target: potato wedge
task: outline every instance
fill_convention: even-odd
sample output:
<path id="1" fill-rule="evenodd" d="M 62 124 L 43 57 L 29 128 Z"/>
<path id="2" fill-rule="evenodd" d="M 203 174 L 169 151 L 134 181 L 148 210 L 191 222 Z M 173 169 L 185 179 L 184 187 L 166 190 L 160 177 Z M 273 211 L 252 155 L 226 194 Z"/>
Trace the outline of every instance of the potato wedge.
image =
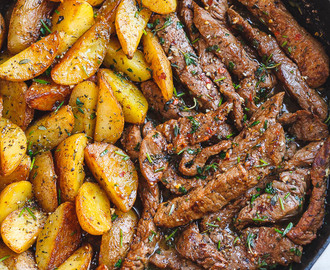
<path id="1" fill-rule="evenodd" d="M 12 212 L 18 209 L 24 205 L 28 200 L 32 199 L 33 195 L 32 189 L 32 185 L 30 182 L 26 181 L 19 181 L 21 182 L 16 182 L 9 185 L 0 193 L 0 223 Z"/>
<path id="2" fill-rule="evenodd" d="M 126 256 L 128 252 L 134 236 L 136 229 L 138 221 L 138 217 L 134 211 L 135 210 L 131 210 L 126 213 L 116 210 L 116 216 L 117 216 L 113 222 L 111 230 L 102 235 L 102 239 L 100 248 L 99 259 L 99 264 L 104 264 L 110 269 L 115 269 L 116 263 L 121 260 L 122 262 Z"/>
<path id="3" fill-rule="evenodd" d="M 55 269 L 60 270 L 85 270 L 89 269 L 93 254 L 93 250 L 91 245 L 89 244 L 85 244 L 77 250 L 62 264 L 57 268 Z"/>
<path id="4" fill-rule="evenodd" d="M 102 63 L 105 56 L 110 37 L 108 26 L 104 21 L 101 20 L 97 22 L 82 36 L 78 40 L 68 51 L 60 61 L 59 63 L 55 65 L 51 72 L 51 76 L 54 82 L 65 85 L 72 85 L 77 84 L 85 80 L 94 75 Z"/>
<path id="5" fill-rule="evenodd" d="M 35 153 L 41 151 L 46 151 L 51 150 L 54 148 L 65 139 L 70 136 L 73 129 L 74 123 L 74 118 L 71 107 L 68 105 L 62 107 L 58 110 L 51 113 L 39 119 L 33 123 L 26 131 L 26 135 L 29 142 L 29 150 Z"/>
<path id="6" fill-rule="evenodd" d="M 21 127 L 24 131 L 31 121 L 33 120 L 34 110 L 29 107 L 25 100 L 25 94 L 28 88 L 25 82 L 12 82 L 8 81 L 0 80 L 0 94 L 3 98 L 3 117 L 7 118 L 20 127 Z"/>
<path id="7" fill-rule="evenodd" d="M 69 86 L 60 85 L 55 83 L 48 79 L 38 78 L 39 79 L 34 79 L 34 81 L 28 89 L 25 94 L 26 103 L 28 104 L 30 108 L 45 111 L 49 111 L 54 110 L 58 106 L 70 96 L 71 91 Z"/>
<path id="8" fill-rule="evenodd" d="M 124 78 L 119 74 L 112 71 L 108 69 L 102 69 L 101 71 L 104 75 L 104 77 L 110 86 L 113 91 L 114 95 L 119 102 L 122 106 L 125 121 L 130 123 L 137 124 L 141 124 L 144 122 L 148 109 L 148 103 L 141 91 L 137 87 L 137 86 L 132 83 Z"/>
<path id="9" fill-rule="evenodd" d="M 66 139 L 59 144 L 55 152 L 55 158 L 56 170 L 58 175 L 58 179 L 61 192 L 61 198 L 65 201 L 74 201 L 79 189 L 83 183 L 85 175 L 83 164 L 84 160 L 84 150 L 87 144 L 87 138 L 85 134 L 79 133 L 71 136 Z"/>
<path id="10" fill-rule="evenodd" d="M 25 135 L 23 130 L 9 120 L 1 117 L 0 122 L 0 135 L 1 133 L 0 142 L 0 175 L 6 176 L 12 173 L 18 166 L 25 155 L 27 148 L 27 139 Z"/>
<path id="11" fill-rule="evenodd" d="M 50 215 L 47 220 L 44 227 L 38 236 L 36 247 L 36 260 L 39 270 L 53 269 L 59 266 L 67 260 L 81 244 L 81 230 L 75 211 L 74 203 L 69 202 L 65 202 L 58 207 L 55 212 Z"/>
<path id="12" fill-rule="evenodd" d="M 61 3 L 57 9 L 57 12 L 54 13 L 52 19 L 52 31 L 63 32 L 58 53 L 60 55 L 63 53 L 77 41 L 79 37 L 83 35 L 94 23 L 94 14 L 92 6 L 86 1 L 82 0 L 66 0 Z"/>
<path id="13" fill-rule="evenodd" d="M 49 1 L 45 0 L 18 0 L 12 12 L 8 32 L 8 49 L 12 54 L 16 54 L 24 50 L 37 41 L 40 34 L 40 28 L 43 26 L 41 21 L 45 21 L 47 17 L 50 13 L 52 9 L 53 5 Z"/>
<path id="14" fill-rule="evenodd" d="M 1 13 L 0 15 L 0 50 L 1 50 L 4 40 L 5 42 L 6 34 L 6 30 L 5 21 Z"/>
<path id="15" fill-rule="evenodd" d="M 144 52 L 147 62 L 151 64 L 151 68 L 153 71 L 153 78 L 161 90 L 164 98 L 167 101 L 171 99 L 173 95 L 173 78 L 171 65 L 164 51 L 159 43 L 157 38 L 149 31 L 146 33 L 148 34 L 143 36 L 143 40 Z"/>
<path id="16" fill-rule="evenodd" d="M 1 176 L 0 174 L 0 191 L 1 191 L 8 185 L 15 182 L 23 181 L 28 180 L 30 172 L 31 162 L 31 160 L 29 156 L 25 155 L 23 159 L 22 159 L 20 163 L 12 173 L 6 176 Z"/>
<path id="17" fill-rule="evenodd" d="M 40 209 L 39 210 L 35 203 L 27 203 L 25 206 L 12 212 L 5 218 L 1 224 L 1 236 L 5 244 L 12 250 L 17 253 L 21 253 L 29 249 L 34 243 L 38 235 L 42 229 L 48 216 Z"/>
<path id="18" fill-rule="evenodd" d="M 45 211 L 50 212 L 54 212 L 58 206 L 57 181 L 57 177 L 55 171 L 53 159 L 51 152 L 47 151 L 48 152 L 41 153 L 35 156 L 35 162 L 30 174 L 30 180 L 32 184 L 33 188 L 34 195 L 38 203 Z"/>
<path id="19" fill-rule="evenodd" d="M 101 3 L 105 0 L 86 0 L 89 4 L 93 6 L 97 6 L 101 4 L 103 4 Z"/>
<path id="20" fill-rule="evenodd" d="M 102 5 L 98 11 L 96 15 L 96 21 L 103 20 L 105 20 L 107 23 L 110 29 L 110 34 L 114 34 L 115 32 L 115 18 L 116 10 L 121 0 L 105 0 Z"/>
<path id="21" fill-rule="evenodd" d="M 126 154 L 126 153 L 116 146 L 104 143 L 94 143 L 89 145 L 85 149 L 85 161 L 94 176 L 107 193 L 113 203 L 123 212 L 128 212 L 132 207 L 136 199 L 138 183 L 138 176 L 133 163 Z"/>
<path id="22" fill-rule="evenodd" d="M 105 78 L 105 69 L 100 69 L 98 73 L 99 94 L 98 98 L 97 109 L 97 115 L 96 120 L 94 140 L 99 142 L 103 142 L 114 143 L 119 139 L 123 131 L 124 127 L 124 119 L 123 112 L 121 106 L 114 96 L 114 91 L 111 87 L 108 82 Z"/>
<path id="23" fill-rule="evenodd" d="M 85 182 L 81 187 L 76 198 L 76 210 L 78 219 L 82 229 L 89 233 L 93 235 L 102 235 L 110 229 L 111 225 L 111 212 L 110 203 L 106 193 L 100 187 L 97 183 Z"/>
<path id="24" fill-rule="evenodd" d="M 117 38 L 111 38 L 110 42 L 104 61 L 104 65 L 107 67 L 115 68 L 115 69 L 124 73 L 133 81 L 138 82 L 142 82 L 150 79 L 151 75 L 149 69 L 149 65 L 146 61 L 143 54 L 140 50 L 136 50 L 134 54 L 132 59 L 128 59 L 123 51 L 119 42 Z"/>
<path id="25" fill-rule="evenodd" d="M 122 0 L 117 9 L 115 24 L 116 28 L 116 32 L 124 53 L 131 59 L 135 52 L 142 36 L 145 28 L 148 22 L 152 12 L 146 8 L 139 9 L 135 0 Z"/>
<path id="26" fill-rule="evenodd" d="M 168 14 L 172 12 L 175 12 L 177 7 L 177 0 L 142 0 L 143 6 L 144 6 L 151 10 L 153 12 L 155 12 L 161 14 Z"/>
<path id="27" fill-rule="evenodd" d="M 0 78 L 11 81 L 25 81 L 33 78 L 43 73 L 52 63 L 57 54 L 58 49 L 59 45 L 59 36 L 58 32 L 54 32 L 33 44 L 28 48 L 12 57 L 5 62 L 0 65 Z"/>
<path id="28" fill-rule="evenodd" d="M 72 108 L 75 119 L 74 127 L 73 129 L 73 133 L 85 133 L 89 137 L 93 137 L 94 135 L 96 119 L 96 109 L 98 97 L 99 90 L 95 83 L 89 81 L 85 81 L 77 85 L 73 89 L 70 97 L 69 104 Z"/>
<path id="29" fill-rule="evenodd" d="M 1 52 L 0 55 L 0 65 L 5 62 L 13 56 L 7 51 L 3 51 L 5 52 Z"/>

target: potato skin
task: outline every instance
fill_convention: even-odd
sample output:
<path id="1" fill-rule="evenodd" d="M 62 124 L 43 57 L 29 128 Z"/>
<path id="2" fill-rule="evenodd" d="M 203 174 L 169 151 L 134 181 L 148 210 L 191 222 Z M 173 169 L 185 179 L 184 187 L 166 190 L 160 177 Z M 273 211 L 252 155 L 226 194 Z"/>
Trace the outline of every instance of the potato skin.
<path id="1" fill-rule="evenodd" d="M 85 270 L 89 269 L 93 254 L 93 250 L 91 245 L 89 244 L 85 244 L 77 250 L 62 264 L 56 269 L 59 270 Z"/>
<path id="2" fill-rule="evenodd" d="M 8 81 L 0 80 L 0 94 L 3 98 L 3 117 L 7 118 L 20 127 L 25 130 L 32 120 L 34 115 L 34 110 L 28 106 L 25 99 L 25 95 L 28 88 L 26 82 L 12 82 Z"/>
<path id="3" fill-rule="evenodd" d="M 6 34 L 6 30 L 5 21 L 1 13 L 0 15 L 0 50 L 1 50 L 4 40 L 5 42 Z"/>
<path id="4" fill-rule="evenodd" d="M 47 220 L 43 229 L 38 236 L 36 247 L 36 260 L 39 270 L 53 269 L 61 265 L 65 260 L 69 258 L 80 245 L 81 241 L 81 231 L 75 211 L 74 203 L 69 202 L 65 202 L 58 207 L 55 212 L 50 215 Z"/>
<path id="5" fill-rule="evenodd" d="M 73 129 L 74 121 L 74 117 L 72 112 L 72 108 L 68 105 L 62 107 L 57 111 L 55 111 L 39 119 L 32 123 L 26 131 L 27 138 L 30 146 L 30 150 L 34 153 L 38 151 L 46 151 L 51 150 L 55 147 L 70 135 Z"/>
<path id="6" fill-rule="evenodd" d="M 30 173 L 30 177 L 29 178 L 32 184 L 33 188 L 34 195 L 38 203 L 45 211 L 50 212 L 54 212 L 58 206 L 57 181 L 57 176 L 55 172 L 54 164 L 52 154 L 50 151 L 46 151 L 35 156 L 35 160 L 34 165 Z"/>
<path id="7" fill-rule="evenodd" d="M 28 47 L 35 42 L 38 38 L 40 33 L 40 29 L 42 25 L 41 20 L 45 21 L 46 17 L 48 16 L 52 9 L 53 5 L 49 1 L 45 0 L 18 0 L 13 10 L 10 21 L 8 33 L 8 49 L 11 54 L 16 54 L 22 51 Z"/>
<path id="8" fill-rule="evenodd" d="M 69 201 L 74 202 L 76 196 L 77 196 L 79 189 L 84 181 L 85 175 L 83 164 L 84 158 L 84 149 L 87 144 L 87 138 L 84 133 L 79 133 L 71 136 L 66 139 L 59 144 L 55 152 L 55 158 L 56 170 L 58 175 L 58 179 L 61 192 L 61 198 L 65 201 Z"/>
<path id="9" fill-rule="evenodd" d="M 111 230 L 102 235 L 102 239 L 100 248 L 99 259 L 99 264 L 103 264 L 107 266 L 108 269 L 115 269 L 115 265 L 118 261 L 120 259 L 124 260 L 128 252 L 137 228 L 138 218 L 133 209 L 128 212 L 124 213 L 118 210 L 115 212 L 118 216 L 113 222 Z M 121 236 L 122 234 L 122 239 L 120 241 Z M 122 240 L 122 244 L 120 244 Z"/>

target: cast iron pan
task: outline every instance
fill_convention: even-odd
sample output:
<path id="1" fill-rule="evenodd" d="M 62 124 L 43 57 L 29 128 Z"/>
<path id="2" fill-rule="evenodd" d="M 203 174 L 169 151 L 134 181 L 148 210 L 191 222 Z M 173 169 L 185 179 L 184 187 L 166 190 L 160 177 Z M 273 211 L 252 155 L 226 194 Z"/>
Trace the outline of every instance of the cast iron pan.
<path id="1" fill-rule="evenodd" d="M 319 40 L 325 47 L 328 55 L 330 56 L 330 0 L 282 0 L 288 9 L 294 16 L 298 22 Z M 292 264 L 292 269 L 297 270 L 310 270 L 314 264 L 326 248 L 330 242 L 330 204 L 326 204 L 326 213 L 324 223 L 322 227 L 318 232 L 318 237 L 310 244 L 304 247 L 301 264 Z M 8 4 L 12 3 L 12 0 L 0 0 L 0 11 L 4 16 L 4 11 L 8 8 Z M 328 105 L 330 98 L 330 77 L 326 83 L 322 92 L 326 94 Z M 330 191 L 327 194 L 327 201 L 330 201 Z M 278 267 L 275 269 L 283 269 L 283 267 Z"/>

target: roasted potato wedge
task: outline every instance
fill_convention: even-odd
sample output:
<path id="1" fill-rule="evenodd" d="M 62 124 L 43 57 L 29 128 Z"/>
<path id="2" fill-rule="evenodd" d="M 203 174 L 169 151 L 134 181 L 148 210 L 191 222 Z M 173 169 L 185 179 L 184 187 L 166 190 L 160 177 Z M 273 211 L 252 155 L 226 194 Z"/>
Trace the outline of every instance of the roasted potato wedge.
<path id="1" fill-rule="evenodd" d="M 114 96 L 114 91 L 108 82 L 105 77 L 105 70 L 101 69 L 98 73 L 99 94 L 98 98 L 97 107 L 95 131 L 94 140 L 99 142 L 103 142 L 114 143 L 119 139 L 123 131 L 124 127 L 124 119 L 123 112 L 121 106 Z"/>
<path id="2" fill-rule="evenodd" d="M 99 264 L 104 264 L 110 269 L 116 269 L 116 263 L 121 260 L 122 261 L 124 260 L 132 242 L 136 229 L 138 221 L 138 217 L 134 211 L 135 210 L 131 210 L 126 213 L 116 210 L 116 215 L 111 228 L 109 231 L 102 235 L 102 239 L 100 248 L 99 259 Z"/>
<path id="3" fill-rule="evenodd" d="M 47 218 L 47 216 L 42 210 L 38 209 L 37 205 L 32 203 L 28 203 L 23 207 L 12 212 L 5 218 L 1 224 L 1 236 L 5 244 L 12 250 L 17 253 L 21 253 L 29 249 L 34 243 L 38 235 L 42 229 Z"/>
<path id="4" fill-rule="evenodd" d="M 0 78 L 11 81 L 25 81 L 33 78 L 39 75 L 45 71 L 52 63 L 57 54 L 59 43 L 60 38 L 58 32 L 54 32 L 38 41 L 23 51 L 10 58 L 5 62 L 0 65 Z"/>
<path id="5" fill-rule="evenodd" d="M 117 9 L 115 24 L 116 28 L 116 32 L 124 53 L 131 59 L 135 52 L 142 36 L 145 28 L 148 22 L 152 12 L 146 8 L 139 9 L 135 0 L 122 0 Z"/>
<path id="6" fill-rule="evenodd" d="M 6 30 L 5 21 L 2 15 L 0 13 L 0 51 L 1 49 L 6 37 Z"/>
<path id="7" fill-rule="evenodd" d="M 55 212 L 50 215 L 47 220 L 44 227 L 38 236 L 36 247 L 36 259 L 39 270 L 53 269 L 59 266 L 67 260 L 81 244 L 81 230 L 75 211 L 74 203 L 69 202 L 65 202 L 58 207 Z"/>
<path id="8" fill-rule="evenodd" d="M 89 233 L 93 235 L 102 235 L 110 229 L 111 225 L 111 212 L 110 203 L 106 193 L 100 187 L 97 183 L 85 182 L 81 187 L 76 198 L 76 210 L 78 219 L 82 229 Z"/>
<path id="9" fill-rule="evenodd" d="M 28 200 L 32 199 L 33 195 L 32 189 L 32 185 L 30 182 L 26 181 L 19 181 L 21 182 L 16 182 L 9 185 L 0 193 L 0 223 L 12 212 L 18 209 L 24 205 Z"/>
<path id="10" fill-rule="evenodd" d="M 144 6 L 151 10 L 153 12 L 155 12 L 161 14 L 168 14 L 172 12 L 175 12 L 177 7 L 177 0 L 142 0 L 143 6 Z"/>
<path id="11" fill-rule="evenodd" d="M 65 85 L 73 85 L 79 83 L 95 74 L 102 63 L 105 56 L 110 36 L 108 26 L 104 21 L 101 20 L 97 22 L 82 36 L 78 40 L 68 51 L 60 61 L 59 63 L 55 65 L 51 72 L 51 76 L 54 82 Z"/>
<path id="12" fill-rule="evenodd" d="M 39 119 L 33 123 L 26 131 L 26 135 L 29 142 L 29 150 L 35 153 L 41 151 L 46 151 L 50 150 L 54 148 L 65 139 L 70 136 L 73 129 L 74 123 L 74 118 L 71 107 L 67 105 Z"/>
<path id="13" fill-rule="evenodd" d="M 85 270 L 89 269 L 93 254 L 93 250 L 91 245 L 89 244 L 85 244 L 77 250 L 62 264 L 57 268 L 55 269 L 60 270 Z"/>
<path id="14" fill-rule="evenodd" d="M 136 85 L 122 77 L 120 74 L 114 72 L 108 69 L 103 69 L 104 77 L 107 81 L 113 91 L 114 95 L 119 102 L 122 106 L 125 121 L 135 124 L 141 124 L 144 122 L 148 109 L 148 103 L 141 91 L 137 87 Z"/>
<path id="15" fill-rule="evenodd" d="M 164 51 L 159 43 L 157 38 L 149 31 L 146 33 L 148 34 L 143 36 L 143 40 L 144 52 L 147 62 L 151 64 L 151 68 L 153 71 L 153 78 L 161 90 L 164 98 L 167 101 L 171 99 L 173 95 L 173 78 L 171 65 Z"/>
<path id="16" fill-rule="evenodd" d="M 13 56 L 7 51 L 3 51 L 5 52 L 1 52 L 0 55 L 0 65 L 5 62 Z"/>
<path id="17" fill-rule="evenodd" d="M 31 162 L 31 160 L 29 156 L 25 155 L 24 157 L 14 171 L 10 174 L 6 176 L 1 176 L 0 174 L 0 191 L 1 191 L 8 185 L 15 182 L 23 181 L 28 180 L 30 172 Z"/>
<path id="18" fill-rule="evenodd" d="M 149 64 L 147 64 L 143 54 L 140 50 L 136 50 L 134 54 L 132 59 L 128 59 L 123 51 L 119 42 L 116 38 L 111 38 L 109 46 L 104 60 L 104 64 L 106 67 L 110 67 L 114 68 L 119 71 L 125 73 L 132 81 L 139 82 L 145 81 L 150 79 L 151 75 L 149 69 Z"/>
<path id="19" fill-rule="evenodd" d="M 88 145 L 85 149 L 85 161 L 94 176 L 107 193 L 113 203 L 123 212 L 128 212 L 132 207 L 136 199 L 138 183 L 138 178 L 136 170 L 133 163 L 126 154 L 126 153 L 116 146 L 105 143 L 96 143 Z"/>
<path id="20" fill-rule="evenodd" d="M 63 53 L 77 41 L 79 37 L 83 35 L 94 23 L 94 14 L 92 6 L 86 1 L 82 0 L 66 0 L 61 3 L 57 9 L 57 12 L 54 13 L 52 19 L 52 31 L 63 32 L 58 53 L 59 55 Z"/>
<path id="21" fill-rule="evenodd" d="M 116 10 L 121 0 L 105 0 L 102 5 L 98 11 L 96 15 L 96 21 L 101 20 L 105 20 L 107 23 L 110 29 L 110 34 L 114 34 L 115 32 L 115 18 Z"/>
<path id="22" fill-rule="evenodd" d="M 48 152 L 41 153 L 35 156 L 34 166 L 33 167 L 30 174 L 30 180 L 32 184 L 33 188 L 34 195 L 38 203 L 45 211 L 50 212 L 54 212 L 58 206 L 57 183 L 57 177 L 55 171 L 53 159 L 51 152 L 47 151 Z"/>
<path id="23" fill-rule="evenodd" d="M 75 86 L 71 94 L 69 104 L 72 108 L 75 119 L 74 127 L 73 129 L 73 133 L 85 133 L 89 137 L 93 137 L 95 129 L 96 117 L 96 109 L 98 97 L 99 90 L 95 83 L 89 81 L 85 81 Z"/>
<path id="24" fill-rule="evenodd" d="M 58 106 L 70 96 L 71 91 L 69 86 L 60 85 L 55 83 L 48 79 L 38 78 L 39 79 L 34 79 L 34 81 L 28 89 L 25 94 L 25 98 L 26 102 L 29 106 L 31 108 L 44 111 L 49 111 L 54 110 Z"/>
<path id="25" fill-rule="evenodd" d="M 0 80 L 0 94 L 3 98 L 3 117 L 7 118 L 20 127 L 25 130 L 33 118 L 34 112 L 28 105 L 25 100 L 25 94 L 28 88 L 25 82 L 12 82 L 8 81 Z"/>
<path id="26" fill-rule="evenodd" d="M 85 134 L 79 133 L 71 136 L 66 139 L 59 144 L 55 152 L 55 158 L 56 170 L 58 175 L 58 179 L 61 192 L 61 198 L 65 201 L 74 201 L 79 189 L 83 183 L 85 175 L 83 164 L 84 160 L 84 150 L 87 144 L 87 138 Z"/>
<path id="27" fill-rule="evenodd" d="M 45 0 L 18 0 L 12 12 L 8 32 L 8 49 L 11 54 L 16 54 L 24 50 L 37 41 L 40 34 L 40 29 L 42 25 L 48 15 L 51 11 L 53 6 L 49 1 Z"/>
<path id="28" fill-rule="evenodd" d="M 1 133 L 0 140 L 0 175 L 6 176 L 12 173 L 18 166 L 25 155 L 27 148 L 27 139 L 25 135 L 23 130 L 9 120 L 1 117 L 0 122 L 0 135 Z"/>
<path id="29" fill-rule="evenodd" d="M 86 0 L 89 4 L 93 6 L 97 6 L 101 4 L 103 4 L 101 3 L 105 0 Z"/>

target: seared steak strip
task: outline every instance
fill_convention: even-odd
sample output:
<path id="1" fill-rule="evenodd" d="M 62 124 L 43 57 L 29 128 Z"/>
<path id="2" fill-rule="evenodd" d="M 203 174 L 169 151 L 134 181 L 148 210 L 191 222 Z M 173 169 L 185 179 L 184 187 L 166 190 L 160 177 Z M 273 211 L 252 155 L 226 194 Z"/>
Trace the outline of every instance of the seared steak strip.
<path id="1" fill-rule="evenodd" d="M 140 147 L 142 141 L 142 137 L 141 133 L 140 126 L 136 125 L 128 125 L 124 130 L 123 135 L 121 139 L 121 142 L 126 152 L 130 157 L 132 159 L 136 159 L 139 157 L 139 153 Z"/>
<path id="2" fill-rule="evenodd" d="M 234 27 L 242 31 L 251 44 L 253 44 L 258 51 L 259 55 L 267 59 L 266 61 L 272 61 L 272 67 L 275 67 L 274 71 L 278 78 L 283 84 L 288 92 L 298 103 L 303 109 L 307 110 L 320 117 L 321 120 L 325 120 L 327 113 L 327 106 L 325 102 L 314 89 L 309 88 L 307 84 L 303 79 L 298 68 L 285 54 L 281 49 L 274 38 L 253 27 L 238 14 L 238 13 L 229 8 L 228 13 L 230 20 Z"/>
<path id="3" fill-rule="evenodd" d="M 257 17 L 262 20 L 274 35 L 277 41 L 283 48 L 290 57 L 298 66 L 303 76 L 307 76 L 307 82 L 310 87 L 315 88 L 324 84 L 329 74 L 329 59 L 321 44 L 317 41 L 302 27 L 301 27 L 288 11 L 280 0 L 238 0 L 243 4 Z"/>
<path id="4" fill-rule="evenodd" d="M 316 156 L 313 163 L 311 173 L 311 179 L 313 187 L 312 193 L 308 207 L 301 218 L 298 223 L 287 235 L 294 243 L 306 245 L 316 238 L 316 232 L 322 225 L 325 212 L 325 198 L 327 187 L 327 179 L 329 174 L 330 160 L 330 137 L 328 137 Z"/>
<path id="5" fill-rule="evenodd" d="M 159 192 L 158 185 L 156 185 L 151 188 L 141 176 L 139 184 L 140 194 L 143 206 L 143 211 L 140 219 L 138 224 L 137 231 L 132 243 L 129 251 L 122 265 L 121 269 L 129 270 L 145 269 L 148 264 L 149 258 L 153 253 L 159 238 L 158 228 L 154 224 L 153 218 L 159 203 Z"/>
<path id="6" fill-rule="evenodd" d="M 227 18 L 226 13 L 228 9 L 228 4 L 227 0 L 201 0 L 205 7 L 212 16 L 218 20 L 221 24 L 225 25 L 226 23 Z"/>
<path id="7" fill-rule="evenodd" d="M 181 23 L 175 14 L 173 13 L 168 15 L 157 15 L 153 17 L 154 24 L 157 24 L 154 30 L 162 41 L 164 50 L 168 57 L 181 82 L 190 90 L 192 94 L 201 104 L 206 109 L 211 109 L 215 110 L 217 108 L 221 98 L 217 89 L 211 80 L 204 73 L 200 65 L 199 60 L 186 35 L 182 27 L 180 27 Z M 159 22 L 158 24 L 154 22 Z"/>

